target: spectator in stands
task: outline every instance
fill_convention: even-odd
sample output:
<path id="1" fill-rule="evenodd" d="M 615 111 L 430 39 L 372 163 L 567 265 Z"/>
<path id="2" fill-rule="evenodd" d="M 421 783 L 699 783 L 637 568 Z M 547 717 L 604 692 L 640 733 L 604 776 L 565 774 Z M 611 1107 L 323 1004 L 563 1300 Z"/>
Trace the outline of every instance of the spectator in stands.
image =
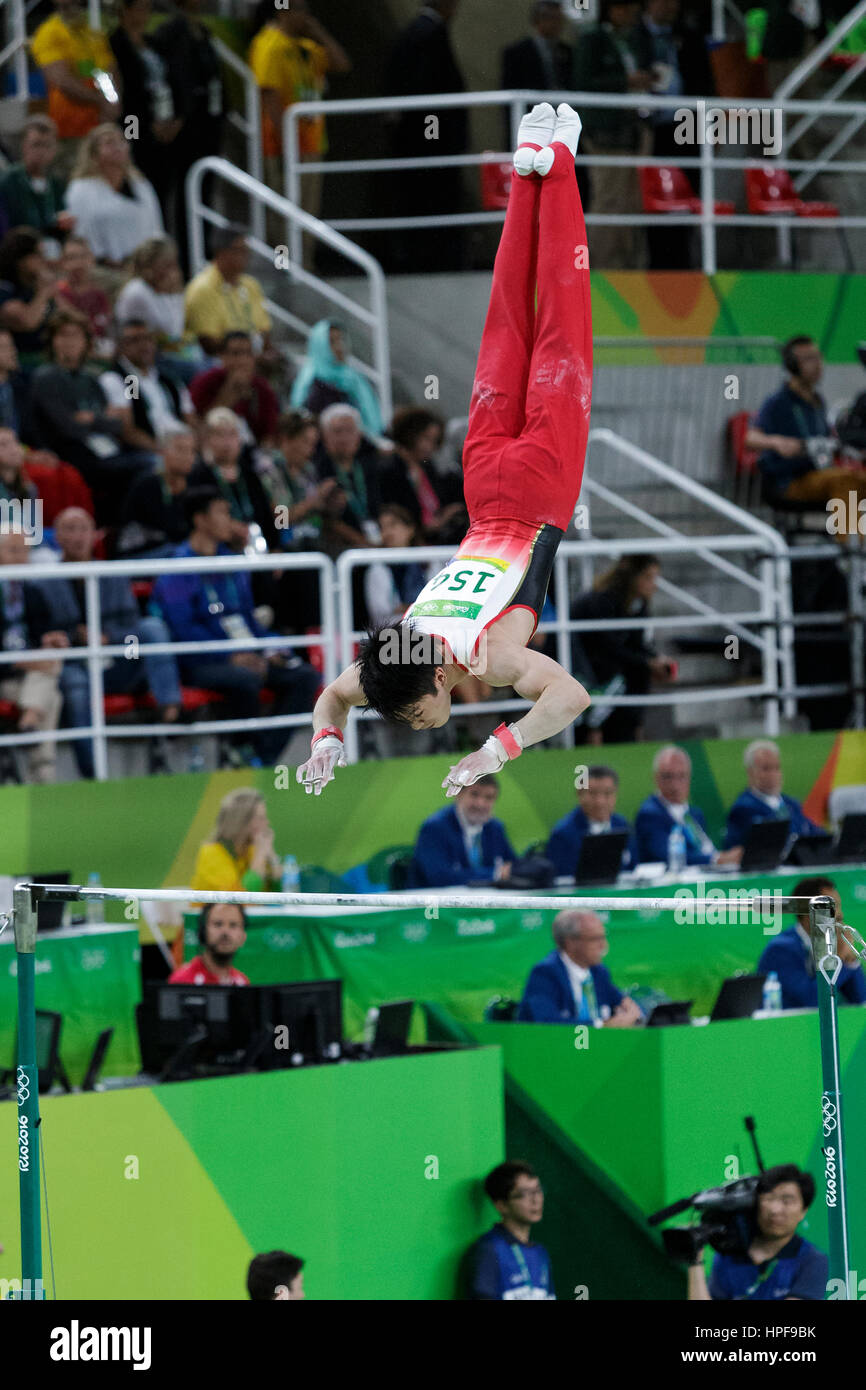
<path id="1" fill-rule="evenodd" d="M 817 1247 L 797 1234 L 797 1228 L 815 1197 L 815 1182 L 811 1175 L 792 1164 L 778 1164 L 760 1173 L 755 1192 L 755 1207 L 749 1223 L 753 1234 L 746 1254 L 715 1254 L 708 1285 L 705 1275 L 703 1249 L 697 1252 L 688 1271 L 688 1301 L 730 1300 L 743 1301 L 807 1300 L 824 1301 L 828 1291 L 828 1259 Z"/>
<path id="2" fill-rule="evenodd" d="M 345 506 L 346 498 L 335 478 L 319 479 L 312 461 L 319 434 L 315 418 L 307 411 L 292 411 L 280 417 L 277 427 L 278 452 L 268 455 L 259 453 L 265 465 L 257 472 L 272 511 L 276 528 L 275 547 L 290 552 L 317 551 L 322 548 L 322 536 L 326 512 L 339 517 Z M 319 573 L 304 569 L 286 569 L 276 585 L 274 600 L 277 627 L 282 631 L 300 633 L 320 626 Z"/>
<path id="3" fill-rule="evenodd" d="M 185 329 L 184 287 L 175 242 L 166 237 L 156 237 L 147 240 L 134 252 L 130 262 L 131 277 L 120 291 L 115 302 L 115 319 L 120 326 L 130 318 L 145 322 L 156 332 L 160 353 L 160 364 L 166 372 L 187 385 L 207 361 L 194 335 Z"/>
<path id="4" fill-rule="evenodd" d="M 24 450 L 14 430 L 0 425 L 0 498 L 8 502 L 17 501 L 22 504 L 35 502 L 38 497 L 38 490 L 28 478 L 24 470 Z"/>
<path id="5" fill-rule="evenodd" d="M 82 139 L 99 124 L 119 120 L 118 75 L 111 50 L 103 34 L 89 27 L 85 8 L 80 0 L 55 0 L 56 13 L 42 23 L 33 36 L 30 46 L 34 61 L 40 68 L 48 90 L 48 115 L 54 122 L 60 146 L 58 173 L 67 176 L 77 156 Z"/>
<path id="6" fill-rule="evenodd" d="M 84 140 L 72 171 L 67 193 L 67 205 L 76 218 L 76 232 L 86 240 L 103 271 L 103 277 L 112 291 L 118 289 L 122 280 L 105 272 L 120 271 L 138 246 L 148 238 L 163 232 L 162 215 L 153 185 L 132 165 L 130 143 L 115 125 L 96 126 Z"/>
<path id="7" fill-rule="evenodd" d="M 98 381 L 83 368 L 90 348 L 89 328 L 82 316 L 69 309 L 56 312 L 48 328 L 50 363 L 38 368 L 32 379 L 31 402 L 34 435 L 39 444 L 75 466 L 98 497 L 99 519 L 109 523 L 117 519 L 125 491 L 137 475 L 154 470 L 155 458 L 151 452 L 124 450 L 121 444 L 126 408 L 110 405 Z"/>
<path id="8" fill-rule="evenodd" d="M 492 815 L 499 792 L 499 781 L 494 775 L 485 775 L 459 793 L 453 804 L 443 808 L 425 820 L 419 831 L 413 858 L 413 874 L 420 887 L 469 886 L 509 877 L 512 865 L 517 857 L 510 843 L 503 823 Z"/>
<path id="9" fill-rule="evenodd" d="M 677 144 L 675 112 L 678 104 L 677 98 L 683 94 L 708 96 L 715 92 L 703 33 L 679 22 L 680 0 L 645 0 L 642 17 L 629 39 L 639 70 L 652 73 L 651 91 L 655 96 L 670 95 L 671 108 L 651 110 L 648 116 L 650 139 L 649 154 L 678 161 L 684 153 L 682 144 Z M 690 269 L 692 229 L 686 226 L 647 227 L 650 269 Z M 688 168 L 685 172 L 697 195 L 700 190 L 700 177 Z"/>
<path id="10" fill-rule="evenodd" d="M 692 760 L 684 750 L 674 745 L 667 745 L 657 752 L 653 760 L 653 773 L 657 790 L 644 801 L 637 814 L 635 825 L 640 862 L 668 862 L 668 837 L 676 824 L 682 829 L 686 843 L 686 860 L 689 865 L 739 863 L 742 856 L 742 846 L 717 852 L 709 836 L 704 816 L 700 809 L 689 802 Z"/>
<path id="11" fill-rule="evenodd" d="M 101 634 L 88 632 L 84 581 L 79 579 L 42 581 L 42 588 L 51 617 L 51 627 L 64 633 L 70 646 L 99 645 L 121 645 L 137 653 L 136 657 L 118 656 L 103 670 L 102 681 L 107 694 L 151 692 L 156 703 L 160 722 L 175 723 L 182 707 L 177 661 L 172 654 L 147 654 L 149 643 L 165 643 L 171 640 L 165 623 L 157 616 L 142 617 L 128 579 L 109 574 L 99 579 Z M 92 561 L 96 534 L 92 517 L 81 508 L 68 508 L 55 520 L 55 537 L 65 563 Z M 64 701 L 63 719 L 66 727 L 86 726 L 91 723 L 89 671 L 85 661 L 65 661 L 60 683 Z M 93 777 L 93 751 L 89 740 L 72 745 L 82 777 Z"/>
<path id="12" fill-rule="evenodd" d="M 31 227 L 46 237 L 61 239 L 74 227 L 75 217 L 64 208 L 64 180 L 50 172 L 57 157 L 57 135 L 54 122 L 46 115 L 35 115 L 26 121 L 21 134 L 20 162 L 9 166 L 0 180 L 0 203 L 5 211 L 9 227 Z"/>
<path id="13" fill-rule="evenodd" d="M 258 649 L 245 651 L 213 652 L 181 657 L 181 669 L 186 682 L 200 688 L 216 690 L 226 697 L 228 719 L 254 719 L 259 714 L 259 695 L 264 687 L 273 691 L 275 698 L 267 713 L 272 716 L 310 712 L 320 680 L 318 673 L 289 650 L 263 652 Z M 243 637 L 260 638 L 267 635 L 254 613 L 249 573 L 234 570 L 202 574 L 164 575 L 157 582 L 152 595 L 168 623 L 175 641 L 193 641 Z M 191 488 L 187 498 L 187 515 L 192 529 L 189 540 L 177 548 L 177 556 L 231 555 L 232 520 L 228 502 L 216 489 Z M 236 760 L 258 758 L 262 763 L 275 763 L 288 738 L 286 728 L 270 728 L 255 732 L 248 741 L 242 731 L 231 736 Z"/>
<path id="14" fill-rule="evenodd" d="M 586 781 L 581 775 L 585 770 L 579 767 L 575 783 L 578 805 L 557 822 L 553 829 L 545 852 L 560 876 L 574 876 L 584 838 L 591 835 L 630 830 L 629 821 L 615 810 L 619 778 L 614 768 L 603 765 L 590 765 L 586 770 Z M 630 834 L 630 842 L 624 856 L 623 867 L 632 867 L 637 861 L 637 847 L 634 836 Z"/>
<path id="15" fill-rule="evenodd" d="M 639 15 L 638 0 L 601 0 L 601 23 L 581 33 L 574 47 L 573 85 L 575 90 L 602 93 L 630 93 L 650 90 L 653 74 L 639 67 L 628 41 Z M 637 114 L 630 105 L 622 108 L 586 108 L 583 114 L 582 150 L 585 154 L 620 156 L 637 153 L 641 141 Z M 641 211 L 637 169 L 629 166 L 600 165 L 592 170 L 592 212 L 616 217 Z M 641 269 L 639 228 L 622 224 L 592 227 L 589 231 L 590 262 L 599 269 Z"/>
<path id="16" fill-rule="evenodd" d="M 187 285 L 185 293 L 186 329 L 196 336 L 204 352 L 211 357 L 217 356 L 227 334 L 236 330 L 250 334 L 255 354 L 261 360 L 272 361 L 277 353 L 270 343 L 271 321 L 264 304 L 264 294 L 258 280 L 246 273 L 249 260 L 249 251 L 243 229 L 233 226 L 217 229 L 213 237 L 213 260 Z"/>
<path id="17" fill-rule="evenodd" d="M 544 1205 L 544 1194 L 537 1173 L 527 1163 L 509 1160 L 498 1165 L 485 1177 L 484 1190 L 502 1219 L 474 1244 L 468 1253 L 469 1281 L 468 1296 L 470 1300 L 492 1301 L 522 1299 L 531 1300 L 555 1300 L 550 1258 L 546 1248 L 530 1239 L 533 1226 L 542 1220 Z"/>
<path id="18" fill-rule="evenodd" d="M 109 361 L 114 355 L 114 344 L 112 332 L 112 307 L 107 292 L 93 280 L 94 258 L 88 243 L 83 237 L 69 236 L 65 242 L 60 260 L 61 277 L 57 286 L 58 300 L 74 309 L 88 320 L 93 346 L 92 351 L 95 358 Z"/>
<path id="19" fill-rule="evenodd" d="M 0 328 L 0 428 L 8 429 L 19 435 L 25 431 L 28 416 L 27 385 L 20 371 L 17 351 L 13 334 L 8 328 Z"/>
<path id="20" fill-rule="evenodd" d="M 325 95 L 328 74 L 344 74 L 351 71 L 351 60 L 339 43 L 309 11 L 307 0 L 295 0 L 290 8 L 271 9 L 269 20 L 253 39 L 247 60 L 261 92 L 265 183 L 274 188 L 282 188 L 283 116 L 287 108 L 299 101 L 319 100 Z M 301 161 L 321 161 L 328 151 L 324 116 L 301 118 L 298 133 Z M 322 174 L 301 178 L 301 207 L 315 217 L 320 216 Z"/>
<path id="21" fill-rule="evenodd" d="M 823 830 L 805 815 L 799 802 L 793 798 L 782 793 L 783 777 L 779 750 L 776 743 L 758 738 L 746 747 L 743 760 L 747 775 L 748 785 L 734 803 L 728 815 L 724 849 L 744 844 L 752 825 L 769 820 L 785 820 L 789 822 L 791 836 L 806 837 L 825 834 Z"/>
<path id="22" fill-rule="evenodd" d="M 557 91 L 570 89 L 573 56 L 571 46 L 562 39 L 566 24 L 562 0 L 533 0 L 530 15 L 531 35 L 505 47 L 502 56 L 502 88 Z"/>
<path id="23" fill-rule="evenodd" d="M 247 1288 L 251 1301 L 277 1301 L 300 1300 L 305 1298 L 303 1279 L 303 1260 L 284 1251 L 275 1251 L 255 1256 L 248 1267 L 247 1278 Z"/>
<path id="24" fill-rule="evenodd" d="M 200 909 L 198 925 L 200 951 L 191 961 L 172 972 L 168 979 L 168 984 L 217 985 L 249 986 L 249 978 L 233 966 L 233 960 L 246 941 L 246 915 L 242 906 L 235 904 L 207 904 Z"/>
<path id="25" fill-rule="evenodd" d="M 126 497 L 121 516 L 121 529 L 117 544 L 118 555 L 122 557 L 140 556 L 163 558 L 175 553 L 176 547 L 188 538 L 190 528 L 186 514 L 185 502 L 190 475 L 196 462 L 196 442 L 194 430 L 179 421 L 164 426 L 158 440 L 159 464 L 156 472 L 142 476 L 131 487 Z"/>
<path id="26" fill-rule="evenodd" d="M 57 281 L 56 269 L 44 258 L 40 235 L 36 230 L 24 227 L 10 230 L 0 243 L 0 325 L 12 333 L 21 365 L 27 372 L 44 360 L 47 343 L 47 325 L 56 307 Z"/>
<path id="27" fill-rule="evenodd" d="M 193 471 L 190 480 L 190 487 L 215 488 L 228 501 L 232 519 L 232 546 L 242 551 L 260 531 L 270 549 L 276 542 L 275 518 L 255 466 L 255 450 L 242 442 L 240 421 L 227 407 L 217 407 L 206 415 L 204 424 L 202 458 Z"/>
<path id="28" fill-rule="evenodd" d="M 572 668 L 597 693 L 646 695 L 653 681 L 665 684 L 675 679 L 676 666 L 670 659 L 659 655 L 646 641 L 642 629 L 588 630 L 572 634 Z M 648 617 L 660 573 L 660 563 L 654 555 L 627 555 L 598 578 L 593 589 L 580 594 L 571 606 L 571 619 L 598 621 Z M 632 742 L 641 736 L 643 712 L 640 706 L 623 706 L 606 711 L 600 699 L 594 713 L 588 716 L 589 742 Z"/>
<path id="29" fill-rule="evenodd" d="M 349 547 L 363 546 L 379 539 L 375 519 L 379 509 L 378 454 L 374 448 L 362 439 L 360 413 L 349 405 L 335 404 L 323 411 L 319 421 L 321 438 L 316 457 L 317 468 L 321 479 L 335 477 L 345 498 L 345 505 L 339 518 L 328 513 L 324 537 L 325 549 L 335 555 Z"/>
<path id="30" fill-rule="evenodd" d="M 108 36 L 122 83 L 122 105 L 124 129 L 134 131 L 137 166 L 156 190 L 164 217 L 168 211 L 168 196 L 173 183 L 176 162 L 171 147 L 181 128 L 181 120 L 175 115 L 174 102 L 164 61 L 147 34 L 152 12 L 151 0 L 119 0 L 118 25 Z"/>
<path id="31" fill-rule="evenodd" d="M 149 38 L 164 62 L 173 100 L 174 114 L 182 123 L 180 131 L 166 152 L 172 162 L 173 208 L 170 225 L 178 245 L 181 264 L 189 270 L 188 230 L 185 195 L 185 179 L 189 170 L 199 159 L 220 154 L 227 109 L 221 73 L 221 62 L 207 26 L 200 17 L 205 0 L 175 0 L 176 14 L 164 22 Z M 202 188 L 203 201 L 209 202 L 209 181 L 206 176 Z"/>
<path id="32" fill-rule="evenodd" d="M 21 527 L 3 526 L 0 530 L 0 649 L 6 652 L 56 648 L 67 645 L 64 635 L 52 630 L 45 600 L 39 588 L 23 581 L 2 577 L 4 566 L 29 564 L 31 548 Z M 0 699 L 14 703 L 18 708 L 17 731 L 23 733 L 57 730 L 62 702 L 58 681 L 61 665 L 58 660 L 16 662 L 0 666 Z M 56 776 L 56 743 L 26 745 L 28 774 L 31 781 L 42 783 L 54 781 Z M 9 431 L 0 431 L 0 441 Z"/>
<path id="33" fill-rule="evenodd" d="M 590 911 L 566 909 L 556 914 L 552 926 L 555 949 L 531 970 L 517 1014 L 518 1021 L 544 1023 L 580 1023 L 595 1027 L 631 1027 L 643 1021 L 643 1013 L 637 1004 L 615 986 L 606 967 L 601 963 L 609 949 L 604 924 L 598 915 Z"/>
<path id="34" fill-rule="evenodd" d="M 365 603 L 368 622 L 376 627 L 391 620 L 398 621 L 427 581 L 427 567 L 417 562 L 406 561 L 399 563 L 378 562 L 364 569 Z M 395 504 L 389 504 L 380 509 L 378 520 L 382 546 L 407 549 L 420 544 L 422 539 L 415 520 L 407 510 Z"/>
<path id="35" fill-rule="evenodd" d="M 209 838 L 199 847 L 190 884 L 194 890 L 255 892 L 276 890 L 281 882 L 282 863 L 274 848 L 274 831 L 269 821 L 266 803 L 260 792 L 250 787 L 240 787 L 226 794 L 220 803 L 215 826 Z"/>
<path id="36" fill-rule="evenodd" d="M 395 212 L 406 217 L 434 216 L 461 212 L 463 196 L 462 171 L 454 167 L 437 168 L 438 157 L 463 155 L 469 148 L 468 108 L 439 108 L 407 110 L 394 119 L 390 155 L 397 158 L 423 158 L 429 161 L 429 168 L 402 171 L 394 180 Z M 395 97 L 463 92 L 467 88 L 451 42 L 450 27 L 459 7 L 459 0 L 430 0 L 397 38 L 387 61 L 384 90 Z M 452 225 L 445 237 L 439 228 L 396 232 L 393 242 L 394 262 L 401 268 L 420 265 L 443 270 L 463 268 L 466 242 L 461 228 Z M 437 140 L 429 140 L 431 119 L 436 121 Z"/>
<path id="37" fill-rule="evenodd" d="M 51 527 L 57 515 L 68 506 L 81 506 L 92 514 L 93 504 L 89 489 L 75 468 L 58 460 L 55 455 L 43 450 L 24 450 L 14 430 L 0 426 L 0 497 L 31 507 L 38 503 L 41 509 L 36 515 L 41 531 Z M 57 557 L 48 544 L 36 543 L 34 538 L 31 558 L 36 563 L 43 559 L 53 564 Z"/>
<path id="38" fill-rule="evenodd" d="M 156 364 L 157 354 L 156 336 L 148 325 L 141 321 L 127 320 L 120 330 L 117 356 L 110 369 L 99 376 L 100 384 L 109 404 L 125 411 L 123 441 L 129 449 L 157 452 L 157 439 L 171 426 L 185 424 L 192 427 L 195 422 L 195 411 L 188 390 L 160 371 Z"/>
<path id="39" fill-rule="evenodd" d="M 423 407 L 406 406 L 395 412 L 389 432 L 395 447 L 392 455 L 382 465 L 379 476 L 379 492 L 382 503 L 396 504 L 409 511 L 428 543 L 459 543 L 466 531 L 468 520 L 462 495 L 455 496 L 453 486 L 449 491 L 449 481 L 440 475 L 429 461 L 442 445 L 443 425 L 439 416 Z M 460 493 L 459 482 L 455 489 Z"/>
<path id="40" fill-rule="evenodd" d="M 782 1009 L 817 1008 L 818 996 L 814 957 L 811 943 L 809 915 L 807 911 L 797 918 L 794 926 L 778 933 L 764 949 L 757 966 L 759 972 L 768 975 L 773 971 L 777 976 L 782 990 Z M 836 981 L 837 992 L 849 1003 L 866 1004 L 866 982 L 860 959 L 837 929 L 837 952 L 843 965 Z M 830 896 L 835 902 L 837 924 L 843 924 L 844 918 L 839 891 L 832 880 L 821 875 L 800 879 L 790 894 L 796 897 Z"/>
<path id="41" fill-rule="evenodd" d="M 382 435 L 383 423 L 379 402 L 368 381 L 348 361 L 350 346 L 345 327 L 336 321 L 324 319 L 316 323 L 309 332 L 306 357 L 293 384 L 291 395 L 292 407 L 306 409 L 317 415 L 333 403 L 347 403 L 359 410 L 364 430 L 371 435 Z"/>
<path id="42" fill-rule="evenodd" d="M 746 434 L 745 446 L 759 452 L 758 465 L 772 494 L 782 500 L 822 504 L 839 497 L 847 499 L 849 491 L 854 491 L 860 499 L 866 496 L 866 473 L 861 469 L 832 464 L 835 448 L 824 399 L 817 388 L 823 373 L 823 360 L 817 344 L 808 335 L 797 335 L 787 341 L 781 351 L 787 379 L 780 389 L 765 400 Z"/>
<path id="43" fill-rule="evenodd" d="M 198 374 L 190 384 L 190 394 L 195 410 L 202 419 L 214 408 L 225 407 L 246 422 L 253 437 L 260 445 L 273 442 L 280 412 L 278 398 L 265 378 L 257 374 L 251 335 L 243 330 L 233 330 L 225 335 L 220 350 L 221 365 L 212 367 Z"/>

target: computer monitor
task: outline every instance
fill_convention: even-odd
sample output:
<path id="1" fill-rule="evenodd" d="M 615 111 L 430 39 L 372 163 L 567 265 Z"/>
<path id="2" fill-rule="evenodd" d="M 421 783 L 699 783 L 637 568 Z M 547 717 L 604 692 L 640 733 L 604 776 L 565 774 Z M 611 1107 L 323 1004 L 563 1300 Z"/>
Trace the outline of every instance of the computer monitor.
<path id="1" fill-rule="evenodd" d="M 851 813 L 844 817 L 839 834 L 834 857 L 839 862 L 866 862 L 866 814 L 858 813 Z"/>
<path id="2" fill-rule="evenodd" d="M 710 1016 L 710 1022 L 749 1018 L 763 1006 L 763 989 L 766 977 L 763 973 L 728 977 L 723 983 Z"/>
<path id="3" fill-rule="evenodd" d="M 791 835 L 790 819 L 759 821 L 751 825 L 746 834 L 740 868 L 741 872 L 752 872 L 776 869 L 780 863 Z"/>
<path id="4" fill-rule="evenodd" d="M 145 982 L 143 1001 L 138 1014 L 140 1043 L 144 1070 L 158 1073 L 171 1061 L 186 1052 L 185 1065 L 207 1063 L 228 1065 L 239 1062 L 250 1045 L 257 1030 L 259 1002 L 253 988 L 241 986 L 175 984 Z"/>
<path id="5" fill-rule="evenodd" d="M 627 831 L 614 831 L 595 835 L 588 834 L 584 837 L 575 871 L 575 882 L 581 885 L 598 885 L 611 884 L 615 882 L 621 869 L 623 856 L 628 844 L 629 835 Z"/>
<path id="6" fill-rule="evenodd" d="M 689 999 L 684 1001 L 667 1001 L 656 1004 L 651 1010 L 646 1020 L 646 1027 L 658 1027 L 691 1024 L 690 1011 L 694 1001 Z"/>
<path id="7" fill-rule="evenodd" d="M 255 991 L 260 997 L 258 1020 L 261 1036 L 267 1042 L 258 1052 L 257 1063 L 261 1069 L 268 1070 L 334 1060 L 339 1057 L 342 1041 L 342 979 L 326 979 L 259 986 Z M 282 1046 L 274 1033 L 279 1026 L 287 1029 L 286 1046 Z"/>
<path id="8" fill-rule="evenodd" d="M 383 1003 L 379 1007 L 372 1047 L 373 1055 L 378 1057 L 404 1055 L 408 1050 L 408 1041 L 414 1000 Z"/>

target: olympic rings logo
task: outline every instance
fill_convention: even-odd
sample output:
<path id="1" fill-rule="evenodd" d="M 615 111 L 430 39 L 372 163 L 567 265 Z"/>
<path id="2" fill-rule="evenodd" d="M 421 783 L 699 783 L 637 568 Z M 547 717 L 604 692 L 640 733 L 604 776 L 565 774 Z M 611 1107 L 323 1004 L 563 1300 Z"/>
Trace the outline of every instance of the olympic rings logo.
<path id="1" fill-rule="evenodd" d="M 21 1104 L 30 1097 L 30 1093 L 27 1072 L 23 1067 L 19 1066 L 17 1070 L 16 1085 L 17 1083 L 17 1104 Z"/>
<path id="2" fill-rule="evenodd" d="M 837 1106 L 825 1095 L 822 1100 L 823 1133 L 825 1138 L 829 1136 L 837 1127 Z"/>

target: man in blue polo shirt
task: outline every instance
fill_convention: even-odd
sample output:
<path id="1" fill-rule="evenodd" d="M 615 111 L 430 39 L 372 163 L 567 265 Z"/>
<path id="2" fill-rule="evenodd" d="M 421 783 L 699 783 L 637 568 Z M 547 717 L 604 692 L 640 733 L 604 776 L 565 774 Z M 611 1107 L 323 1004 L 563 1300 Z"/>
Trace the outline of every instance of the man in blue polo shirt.
<path id="1" fill-rule="evenodd" d="M 469 1299 L 474 1300 L 555 1300 L 550 1259 L 546 1248 L 530 1240 L 532 1227 L 542 1220 L 544 1203 L 543 1189 L 536 1173 L 528 1164 L 518 1161 L 506 1161 L 494 1168 L 484 1180 L 485 1192 L 499 1213 L 502 1220 L 476 1242 L 469 1252 Z"/>
<path id="2" fill-rule="evenodd" d="M 818 1008 L 817 982 L 809 928 L 809 916 L 807 911 L 792 927 L 779 933 L 763 951 L 757 969 L 761 974 L 777 974 L 782 992 L 782 1009 Z M 866 979 L 858 956 L 841 935 L 837 935 L 837 952 L 843 964 L 835 984 L 842 999 L 855 1004 L 866 1004 Z M 802 878 L 795 886 L 792 896 L 810 898 L 821 895 L 828 895 L 835 900 L 837 922 L 844 921 L 839 892 L 832 880 L 822 876 Z"/>
<path id="3" fill-rule="evenodd" d="M 823 834 L 822 829 L 805 815 L 799 802 L 782 793 L 782 771 L 778 746 L 771 741 L 758 739 L 750 743 L 743 754 L 749 787 L 742 792 L 729 811 L 724 847 L 743 846 L 753 824 L 775 819 L 786 820 L 790 823 L 790 834 L 795 837 L 806 837 Z"/>
<path id="4" fill-rule="evenodd" d="M 628 820 L 615 811 L 619 777 L 611 766 L 593 765 L 586 768 L 586 785 L 579 776 L 575 783 L 579 805 L 557 822 L 553 829 L 547 847 L 547 856 L 554 864 L 558 876 L 574 876 L 583 842 L 587 834 L 591 835 L 630 830 Z M 637 861 L 636 843 L 631 836 L 623 858 L 623 868 L 631 868 Z"/>
<path id="5" fill-rule="evenodd" d="M 747 1252 L 739 1255 L 715 1255 L 708 1284 L 705 1275 L 702 1251 L 688 1271 L 688 1301 L 729 1300 L 743 1301 L 802 1300 L 824 1300 L 827 1292 L 828 1257 L 811 1243 L 797 1235 L 797 1227 L 814 1199 L 815 1183 L 811 1175 L 792 1164 L 781 1164 L 766 1170 L 758 1181 L 753 1222 L 754 1233 Z"/>
<path id="6" fill-rule="evenodd" d="M 836 463 L 836 441 L 832 440 L 825 402 L 817 388 L 823 372 L 823 361 L 817 344 L 807 335 L 797 335 L 784 345 L 781 353 L 788 378 L 780 389 L 765 400 L 746 435 L 745 445 L 759 453 L 758 465 L 770 491 L 781 500 L 822 503 L 841 497 L 846 503 L 850 490 L 859 498 L 866 496 L 866 473 Z"/>
<path id="7" fill-rule="evenodd" d="M 412 872 L 415 886 L 429 887 L 470 886 L 509 876 L 516 855 L 510 843 L 503 823 L 492 815 L 499 792 L 499 783 L 494 775 L 488 774 L 461 790 L 454 801 L 425 820 L 419 831 L 413 857 Z"/>

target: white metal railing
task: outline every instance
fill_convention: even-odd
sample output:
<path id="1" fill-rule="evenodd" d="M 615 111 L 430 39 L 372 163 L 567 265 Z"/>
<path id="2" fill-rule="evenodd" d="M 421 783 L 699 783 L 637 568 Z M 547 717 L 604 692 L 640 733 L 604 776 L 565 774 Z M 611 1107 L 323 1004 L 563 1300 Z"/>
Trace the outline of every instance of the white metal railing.
<path id="1" fill-rule="evenodd" d="M 393 410 L 386 286 L 382 267 L 374 257 L 339 232 L 222 158 L 208 157 L 197 162 L 187 174 L 186 191 L 190 253 L 194 273 L 205 265 L 204 242 L 204 223 L 225 227 L 229 221 L 202 201 L 202 181 L 208 173 L 246 193 L 252 205 L 271 210 L 299 232 L 309 234 L 359 267 L 366 277 L 369 291 L 369 308 L 357 302 L 319 277 L 307 271 L 292 256 L 285 267 L 278 264 L 275 249 L 256 236 L 248 238 L 251 249 L 268 261 L 271 269 L 284 269 L 291 282 L 304 285 L 364 328 L 371 341 L 372 364 L 352 355 L 350 364 L 371 381 L 379 397 L 383 418 L 390 419 Z M 272 298 L 267 298 L 267 307 L 273 317 L 305 338 L 312 324 Z"/>
<path id="2" fill-rule="evenodd" d="M 789 232 L 795 220 L 789 215 L 717 214 L 715 210 L 716 171 L 723 169 L 745 170 L 767 163 L 766 157 L 719 157 L 710 124 L 715 109 L 744 109 L 738 99 L 574 92 L 525 90 L 297 102 L 285 110 L 283 129 L 285 193 L 293 203 L 299 203 L 302 177 L 315 173 L 336 175 L 429 168 L 473 167 L 510 158 L 510 153 L 492 152 L 427 157 L 305 161 L 300 158 L 299 123 L 304 117 L 349 115 L 360 117 L 415 110 L 504 107 L 510 110 L 513 142 L 524 110 L 538 100 L 571 102 L 580 110 L 596 108 L 647 112 L 691 109 L 695 112 L 696 154 L 673 159 L 632 154 L 578 154 L 576 164 L 592 167 L 663 167 L 675 162 L 678 167 L 700 169 L 702 209 L 699 213 L 655 214 L 587 214 L 587 226 L 693 226 L 701 230 L 702 268 L 707 275 L 717 273 L 717 234 L 719 227 L 766 227 Z M 331 218 L 329 226 L 351 232 L 494 224 L 504 221 L 504 211 L 444 212 L 440 215 L 420 217 Z M 784 120 L 793 115 L 832 115 L 858 121 L 864 116 L 863 103 L 784 100 L 766 98 L 749 101 L 749 109 L 780 111 Z M 796 231 L 866 229 L 865 216 L 841 216 L 817 220 L 796 219 Z M 866 174 L 866 160 L 835 160 L 838 149 L 821 165 L 829 171 Z M 773 167 L 795 172 L 811 171 L 819 161 L 776 160 Z"/>
<path id="3" fill-rule="evenodd" d="M 261 108 L 261 95 L 253 73 L 246 62 L 216 36 L 212 35 L 211 40 L 220 60 L 242 81 L 244 93 L 244 114 L 232 110 L 228 111 L 228 119 L 241 133 L 245 139 L 246 172 L 259 182 L 264 184 Z M 253 234 L 262 242 L 265 238 L 265 210 L 261 199 L 252 199 L 251 218 Z"/>
<path id="4" fill-rule="evenodd" d="M 866 17 L 866 0 L 860 0 L 846 15 L 793 70 L 783 81 L 773 94 L 775 101 L 787 100 L 837 47 L 852 29 Z"/>

